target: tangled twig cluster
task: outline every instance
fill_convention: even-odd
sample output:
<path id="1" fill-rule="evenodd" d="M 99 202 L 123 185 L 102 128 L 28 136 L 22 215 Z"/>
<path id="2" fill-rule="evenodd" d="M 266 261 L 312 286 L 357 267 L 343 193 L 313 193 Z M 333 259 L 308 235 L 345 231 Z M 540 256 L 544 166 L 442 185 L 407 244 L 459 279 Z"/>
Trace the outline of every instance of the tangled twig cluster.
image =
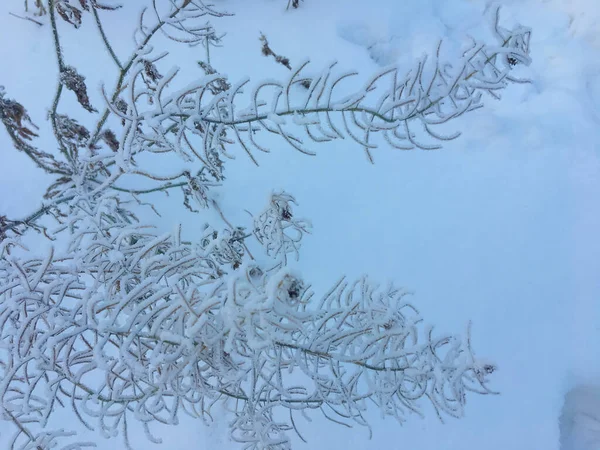
<path id="1" fill-rule="evenodd" d="M 461 417 L 468 391 L 490 393 L 485 381 L 494 368 L 474 359 L 468 339 L 434 335 L 431 329 L 422 328 L 419 313 L 405 299 L 407 293 L 392 287 L 382 289 L 365 278 L 354 283 L 342 279 L 318 301 L 302 279 L 286 269 L 266 272 L 247 258 L 240 242 L 244 237 L 241 230 L 213 232 L 198 245 L 183 243 L 179 233 L 158 235 L 133 223 L 117 197 L 101 196 L 78 202 L 81 212 L 67 224 L 74 231 L 69 256 L 48 255 L 45 259 L 18 259 L 8 257 L 7 250 L 17 244 L 9 239 L 3 241 L 0 256 L 0 291 L 1 355 L 3 409 L 19 424 L 38 423 L 39 432 L 18 430 L 12 442 L 48 447 L 64 435 L 63 430 L 53 435 L 43 430 L 56 404 L 69 404 L 84 425 L 109 437 L 121 431 L 127 440 L 127 420 L 134 417 L 147 425 L 155 421 L 176 425 L 178 411 L 208 420 L 212 404 L 221 400 L 235 406 L 236 417 L 231 437 L 253 448 L 288 448 L 290 424 L 275 422 L 273 414 L 276 409 L 288 409 L 291 415 L 302 409 L 317 409 L 337 421 L 367 424 L 363 416 L 368 402 L 375 402 L 383 412 L 403 421 L 408 412 L 419 412 L 418 399 L 426 395 L 439 413 Z M 302 380 L 291 384 L 285 373 L 294 372 Z M 233 261 L 239 265 L 233 270 L 225 267 Z"/>
<path id="2" fill-rule="evenodd" d="M 403 149 L 436 149 L 441 142 L 459 136 L 438 133 L 434 128 L 482 105 L 483 92 L 494 97 L 514 79 L 510 73 L 516 64 L 529 62 L 529 30 L 521 27 L 510 31 L 495 25 L 500 45 L 473 44 L 456 64 L 441 63 L 439 48 L 432 66 L 421 60 L 406 77 L 394 68 L 375 75 L 362 89 L 349 94 L 340 87 L 354 73 L 336 73 L 334 64 L 315 77 L 301 75 L 308 62 L 293 69 L 287 81 L 262 80 L 251 89 L 246 108 L 239 107 L 243 89 L 248 90 L 248 79 L 232 85 L 207 62 L 201 64 L 206 76 L 180 89 L 173 88 L 178 71 L 159 68 L 166 53 L 156 53 L 149 43 L 159 31 L 177 43 L 206 44 L 217 35 L 205 18 L 226 16 L 200 0 L 170 1 L 143 11 L 135 37 L 136 47 L 130 58 L 122 61 L 110 45 L 97 10 L 117 10 L 95 1 L 48 0 L 48 10 L 60 77 L 49 117 L 57 143 L 57 152 L 42 151 L 35 145 L 38 131 L 23 106 L 0 91 L 0 118 L 16 148 L 30 157 L 41 169 L 57 176 L 45 195 L 47 203 L 21 221 L 0 217 L 0 416 L 16 425 L 11 448 L 50 449 L 71 436 L 69 431 L 45 429 L 53 412 L 58 406 L 71 407 L 83 425 L 109 437 L 121 432 L 129 448 L 128 419 L 140 420 L 152 441 L 151 423 L 175 424 L 181 412 L 209 421 L 214 403 L 230 404 L 232 438 L 250 448 L 290 448 L 289 430 L 297 430 L 294 415 L 316 409 L 335 422 L 368 425 L 364 415 L 369 403 L 402 422 L 410 412 L 420 413 L 420 400 L 427 397 L 439 415 L 462 416 L 468 392 L 490 393 L 487 382 L 495 367 L 474 357 L 469 336 L 439 336 L 423 323 L 417 309 L 408 302 L 407 292 L 392 287 L 382 288 L 366 278 L 353 282 L 342 279 L 319 298 L 304 279 L 287 268 L 289 253 L 298 257 L 301 240 L 311 229 L 308 221 L 296 217 L 294 197 L 284 192 L 272 193 L 269 204 L 245 227 L 229 223 L 211 192 L 225 181 L 225 160 L 239 146 L 256 162 L 254 151 L 270 151 L 260 138 L 271 133 L 302 153 L 313 154 L 306 144 L 349 138 L 365 148 L 369 158 L 380 143 Z M 106 107 L 100 114 L 92 107 L 83 75 L 67 64 L 61 48 L 58 17 L 78 28 L 86 13 L 93 14 L 103 42 L 118 71 L 114 90 L 104 93 Z M 225 226 L 206 225 L 198 239 L 184 241 L 181 229 L 163 235 L 139 221 L 136 213 L 143 203 L 139 196 L 180 188 L 188 210 L 216 209 Z M 25 250 L 23 235 L 29 228 L 68 242 L 68 250 L 38 257 Z M 73 91 L 84 110 L 98 119 L 93 130 L 58 110 L 64 89 Z M 185 169 L 167 175 L 155 173 L 143 161 L 171 153 L 186 161 Z M 126 188 L 125 179 L 140 176 L 154 184 L 141 189 Z M 53 216 L 59 227 L 50 231 L 46 216 Z M 284 409 L 290 418 L 283 422 L 274 414 Z M 256 246 L 264 257 L 255 259 L 249 248 Z M 90 447 L 91 442 L 67 445 L 70 449 Z"/>

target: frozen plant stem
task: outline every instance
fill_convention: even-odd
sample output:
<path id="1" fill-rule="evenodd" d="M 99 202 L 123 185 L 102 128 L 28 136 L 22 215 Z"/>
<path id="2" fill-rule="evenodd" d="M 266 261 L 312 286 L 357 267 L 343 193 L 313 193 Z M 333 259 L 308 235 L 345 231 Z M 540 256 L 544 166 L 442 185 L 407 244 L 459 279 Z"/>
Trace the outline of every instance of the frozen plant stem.
<path id="1" fill-rule="evenodd" d="M 375 74 L 363 88 L 350 93 L 339 86 L 356 73 L 335 73 L 333 64 L 309 78 L 301 74 L 308 62 L 293 70 L 286 58 L 273 54 L 264 38 L 265 52 L 292 70 L 286 82 L 267 79 L 249 89 L 247 80 L 232 85 L 210 65 L 201 63 L 205 76 L 177 90 L 178 69 L 163 71 L 164 55 L 148 45 L 159 30 L 174 43 L 207 44 L 207 55 L 213 30 L 199 19 L 207 14 L 220 15 L 200 0 L 163 1 L 169 12 L 162 13 L 157 0 L 151 2 L 158 22 L 146 27 L 142 13 L 132 57 L 122 62 L 116 55 L 93 3 L 48 1 L 60 82 L 51 108 L 52 129 L 68 162 L 59 161 L 28 143 L 39 135 L 22 105 L 0 93 L 0 116 L 17 150 L 25 152 L 45 170 L 58 175 L 44 197 L 50 201 L 20 222 L 0 216 L 0 402 L 16 430 L 13 448 L 58 448 L 69 433 L 47 428 L 47 420 L 64 405 L 86 426 L 111 436 L 122 433 L 128 448 L 127 423 L 134 417 L 142 421 L 148 434 L 153 422 L 176 425 L 182 411 L 208 420 L 215 402 L 225 405 L 232 439 L 249 449 L 289 450 L 296 416 L 314 410 L 338 424 L 368 426 L 364 411 L 372 405 L 402 423 L 413 413 L 420 414 L 423 403 L 431 404 L 439 416 L 463 417 L 468 395 L 494 393 L 487 385 L 496 366 L 475 357 L 469 335 L 438 335 L 408 299 L 408 292 L 390 285 L 384 288 L 365 277 L 354 281 L 342 277 L 320 296 L 288 265 L 289 257 L 298 258 L 304 237 L 312 232 L 310 222 L 299 216 L 297 200 L 287 192 L 272 192 L 264 208 L 238 224 L 226 217 L 213 189 L 226 183 L 225 162 L 236 150 L 269 152 L 272 142 L 261 143 L 264 135 L 275 135 L 300 152 L 314 154 L 304 142 L 318 143 L 350 138 L 368 153 L 382 143 L 401 149 L 435 149 L 459 134 L 439 134 L 434 127 L 482 106 L 482 94 L 494 97 L 511 82 L 513 65 L 529 63 L 529 31 L 521 26 L 509 31 L 496 26 L 498 45 L 475 45 L 455 64 L 441 63 L 439 48 L 430 71 L 421 60 L 406 77 L 394 68 Z M 57 19 L 78 24 L 90 5 L 104 48 L 118 69 L 114 91 L 105 94 L 106 107 L 92 132 L 74 118 L 57 112 L 63 87 L 75 92 L 82 108 L 93 113 L 83 81 L 61 50 Z M 185 239 L 181 225 L 167 233 L 143 221 L 147 206 L 137 196 L 181 188 L 184 205 L 201 220 Z M 66 249 L 33 256 L 24 247 L 21 235 L 29 229 L 47 230 L 34 222 L 48 213 L 60 224 L 49 236 L 63 236 Z M 163 165 L 162 155 L 181 157 L 180 165 Z M 126 187 L 140 175 L 148 185 Z M 114 126 L 106 127 L 108 117 L 114 118 Z M 68 448 L 91 446 L 81 442 Z"/>
<path id="2" fill-rule="evenodd" d="M 115 102 L 123 87 L 126 76 L 137 58 L 138 58 L 140 50 L 144 48 L 158 31 L 165 25 L 165 22 L 161 20 L 154 28 L 152 28 L 138 48 L 129 59 L 125 65 L 120 69 L 117 83 L 110 101 Z M 89 142 L 88 146 L 92 146 L 96 144 L 100 136 L 100 133 L 110 113 L 110 109 L 106 108 L 102 115 L 100 120 L 97 125 L 96 129 Z M 182 6 L 176 7 L 174 11 L 169 15 L 168 19 L 172 19 L 190 2 L 184 2 Z"/>
<path id="3" fill-rule="evenodd" d="M 34 19 L 30 17 L 23 17 L 18 15 L 11 12 L 9 12 L 10 15 L 17 18 L 24 20 L 27 20 L 32 22 L 39 26 L 43 26 L 44 24 L 41 22 Z"/>
<path id="4" fill-rule="evenodd" d="M 63 90 L 63 83 L 59 78 L 51 110 L 49 115 L 53 131 L 61 152 L 72 165 L 74 163 L 73 156 L 69 153 L 61 139 L 57 123 L 57 110 Z M 58 67 L 59 77 L 63 72 L 65 67 L 63 57 L 58 30 L 57 27 L 55 9 L 55 0 L 48 0 L 48 6 L 51 26 Z"/>
<path id="5" fill-rule="evenodd" d="M 106 48 L 117 66 L 121 70 L 123 70 L 122 64 L 120 62 L 112 46 L 109 42 L 104 30 L 103 26 L 98 13 L 97 9 L 92 4 L 91 8 L 99 31 Z"/>

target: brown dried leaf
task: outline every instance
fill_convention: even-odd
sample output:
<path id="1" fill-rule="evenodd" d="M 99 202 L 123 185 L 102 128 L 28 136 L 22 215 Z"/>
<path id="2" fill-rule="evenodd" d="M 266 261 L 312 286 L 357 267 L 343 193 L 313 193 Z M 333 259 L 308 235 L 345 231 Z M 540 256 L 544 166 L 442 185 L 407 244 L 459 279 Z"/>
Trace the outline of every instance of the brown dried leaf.
<path id="1" fill-rule="evenodd" d="M 77 72 L 75 68 L 71 66 L 66 66 L 60 74 L 61 81 L 65 87 L 75 93 L 79 102 L 83 108 L 90 112 L 97 112 L 97 110 L 91 106 L 87 92 L 87 88 L 85 84 L 85 78 Z"/>
<path id="2" fill-rule="evenodd" d="M 79 9 L 69 4 L 67 0 L 63 0 L 56 3 L 56 10 L 62 19 L 71 24 L 76 28 L 80 28 L 82 21 L 82 11 Z"/>
<path id="3" fill-rule="evenodd" d="M 208 87 L 213 95 L 218 95 L 219 93 L 227 91 L 231 88 L 231 84 L 227 82 L 226 78 L 218 78 L 209 84 Z M 210 65 L 202 61 L 199 61 L 198 64 L 207 75 L 211 75 L 219 73 Z"/>
<path id="4" fill-rule="evenodd" d="M 102 134 L 102 139 L 112 151 L 117 152 L 119 149 L 120 144 L 116 137 L 116 135 L 110 129 L 106 129 Z"/>
<path id="5" fill-rule="evenodd" d="M 293 70 L 290 63 L 289 58 L 277 54 L 270 48 L 269 43 L 265 35 L 261 33 L 260 38 L 259 38 L 262 43 L 261 51 L 264 56 L 273 56 L 276 62 L 283 65 L 290 70 Z"/>
<path id="6" fill-rule="evenodd" d="M 54 156 L 39 149 L 28 142 L 39 135 L 33 129 L 37 130 L 38 128 L 31 120 L 25 108 L 19 103 L 14 100 L 5 98 L 4 88 L 0 85 L 0 121 L 5 127 L 16 149 L 25 153 L 41 168 L 47 172 L 52 173 L 60 173 L 64 174 L 69 173 L 70 169 L 65 163 L 56 160 Z"/>
<path id="7" fill-rule="evenodd" d="M 14 100 L 9 99 L 5 99 L 2 91 L 0 91 L 0 121 L 4 124 L 7 129 L 12 130 L 13 133 L 22 138 L 28 140 L 38 136 L 30 127 L 35 128 L 37 131 L 38 128 L 31 120 L 24 106 Z"/>
<path id="8" fill-rule="evenodd" d="M 58 136 L 62 142 L 69 150 L 72 155 L 76 155 L 79 148 L 85 148 L 90 137 L 90 132 L 82 125 L 75 120 L 65 115 L 59 114 L 56 117 L 57 132 Z"/>
<path id="9" fill-rule="evenodd" d="M 163 77 L 158 71 L 156 67 L 151 61 L 143 59 L 142 61 L 144 65 L 144 70 L 147 77 L 151 79 L 155 83 Z"/>
<path id="10" fill-rule="evenodd" d="M 68 176 L 64 176 L 59 178 L 47 188 L 46 192 L 43 197 L 46 199 L 51 199 L 55 197 L 68 188 L 69 184 L 72 183 L 72 178 Z"/>
<path id="11" fill-rule="evenodd" d="M 124 114 L 127 114 L 128 109 L 128 105 L 126 101 L 125 102 L 122 98 L 118 98 L 115 103 L 115 106 L 118 111 Z"/>

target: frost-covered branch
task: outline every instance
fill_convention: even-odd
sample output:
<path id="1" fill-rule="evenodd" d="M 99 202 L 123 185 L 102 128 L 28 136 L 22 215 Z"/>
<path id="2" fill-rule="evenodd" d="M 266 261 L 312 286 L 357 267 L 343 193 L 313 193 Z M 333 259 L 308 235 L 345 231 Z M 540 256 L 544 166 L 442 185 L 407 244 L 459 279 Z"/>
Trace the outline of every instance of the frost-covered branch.
<path id="1" fill-rule="evenodd" d="M 58 64 L 59 84 L 49 115 L 59 150 L 53 155 L 34 146 L 38 131 L 23 106 L 0 91 L 0 118 L 17 150 L 24 152 L 42 169 L 58 177 L 48 188 L 43 206 L 20 221 L 0 215 L 0 417 L 16 425 L 11 448 L 51 448 L 72 437 L 69 431 L 46 429 L 54 410 L 69 406 L 83 425 L 108 437 L 121 433 L 128 447 L 128 420 L 141 420 L 150 440 L 158 441 L 149 431 L 153 422 L 176 424 L 181 413 L 211 421 L 211 408 L 217 403 L 228 405 L 232 439 L 251 449 L 290 448 L 289 431 L 297 431 L 295 416 L 314 409 L 337 423 L 368 425 L 364 414 L 370 404 L 401 422 L 429 401 L 440 416 L 462 417 L 468 392 L 491 393 L 486 382 L 496 366 L 474 356 L 469 336 L 439 335 L 426 325 L 405 291 L 391 286 L 383 288 L 365 277 L 353 282 L 343 278 L 319 296 L 301 276 L 287 267 L 289 254 L 298 259 L 302 239 L 312 230 L 309 221 L 296 217 L 296 198 L 285 192 L 272 192 L 266 207 L 247 224 L 233 224 L 226 218 L 210 190 L 225 183 L 225 159 L 241 147 L 256 163 L 255 150 L 269 152 L 268 136 L 275 136 L 303 153 L 314 154 L 308 144 L 349 138 L 370 152 L 382 144 L 401 149 L 435 149 L 459 133 L 445 135 L 437 127 L 481 106 L 483 93 L 498 99 L 500 91 L 518 80 L 510 74 L 516 64 L 529 64 L 529 30 L 521 26 L 509 31 L 495 24 L 499 45 L 473 44 L 458 61 L 442 63 L 439 49 L 432 61 L 421 60 L 406 76 L 393 67 L 375 75 L 360 89 L 350 92 L 342 86 L 354 73 L 339 73 L 334 63 L 317 75 L 304 75 L 308 62 L 294 69 L 286 81 L 261 80 L 251 88 L 248 79 L 233 85 L 207 62 L 199 64 L 206 76 L 178 89 L 176 83 L 179 69 L 161 70 L 167 52 L 155 52 L 149 43 L 158 32 L 183 45 L 209 44 L 218 35 L 203 18 L 225 16 L 200 0 L 156 1 L 141 14 L 131 58 L 120 60 L 105 35 L 97 9 L 117 9 L 94 0 L 49 0 L 51 26 Z M 115 87 L 103 92 L 106 109 L 101 115 L 92 106 L 83 75 L 67 63 L 60 46 L 59 17 L 78 29 L 87 12 L 93 14 L 103 44 L 118 68 Z M 184 206 L 195 213 L 214 208 L 226 226 L 207 223 L 185 241 L 180 227 L 163 234 L 137 218 L 141 209 L 155 204 L 142 202 L 138 197 L 180 188 Z M 53 250 L 42 258 L 26 250 L 23 235 L 30 227 L 62 241 L 67 250 Z M 59 110 L 63 87 L 73 92 L 82 108 L 96 117 L 94 131 Z M 158 174 L 148 158 L 173 153 L 183 160 L 186 166 Z M 59 225 L 53 229 L 37 221 L 49 213 Z M 148 184 L 131 187 L 130 179 L 144 179 Z M 65 448 L 84 448 L 92 443 L 72 443 Z"/>
<path id="2" fill-rule="evenodd" d="M 69 254 L 60 256 L 51 252 L 45 259 L 9 257 L 7 251 L 14 243 L 6 239 L 0 248 L 0 331 L 1 408 L 34 433 L 44 428 L 56 402 L 71 406 L 83 424 L 109 437 L 120 431 L 129 416 L 148 424 L 157 421 L 175 425 L 181 412 L 208 419 L 214 402 L 226 402 L 234 409 L 233 439 L 256 448 L 278 445 L 288 448 L 291 423 L 275 423 L 273 412 L 287 408 L 292 414 L 303 409 L 318 409 L 335 420 L 366 425 L 363 415 L 369 402 L 378 405 L 382 412 L 404 422 L 407 412 L 419 412 L 422 398 L 428 398 L 441 415 L 462 416 L 467 391 L 489 393 L 486 382 L 494 367 L 473 357 L 469 341 L 455 336 L 435 336 L 430 327 L 424 327 L 417 310 L 406 301 L 406 292 L 391 287 L 382 289 L 366 279 L 351 283 L 342 279 L 318 301 L 300 277 L 286 269 L 268 270 L 247 259 L 240 243 L 247 235 L 209 230 L 197 244 L 183 243 L 179 232 L 161 235 L 134 224 L 130 214 L 115 196 L 77 199 L 78 211 L 67 225 L 74 232 Z M 31 437 L 19 432 L 15 442 Z M 288 378 L 289 372 L 296 374 L 293 383 Z"/>
<path id="3" fill-rule="evenodd" d="M 206 25 L 188 27 L 184 23 L 208 15 L 220 17 L 228 14 L 216 10 L 200 1 L 183 0 L 178 6 L 173 2 L 168 2 L 170 10 L 162 16 L 155 6 L 154 11 L 158 22 L 150 28 L 145 23 L 145 17 L 147 13 L 147 9 L 142 10 L 139 21 L 139 26 L 136 32 L 136 49 L 119 72 L 118 78 L 111 101 L 116 102 L 129 72 L 136 60 L 149 51 L 147 47 L 151 40 L 160 30 L 173 40 L 190 44 L 201 43 L 212 30 Z M 95 145 L 100 137 L 103 128 L 110 113 L 110 109 L 106 108 L 98 122 L 96 129 L 90 141 L 90 145 Z M 168 26 L 175 30 L 173 35 L 163 30 Z"/>
<path id="4" fill-rule="evenodd" d="M 417 148 L 428 150 L 442 148 L 438 142 L 457 138 L 459 133 L 446 135 L 435 128 L 481 106 L 483 92 L 499 99 L 499 92 L 513 80 L 510 76 L 511 69 L 518 63 L 529 64 L 529 29 L 519 27 L 512 31 L 504 30 L 498 34 L 500 45 L 492 46 L 476 43 L 464 53 L 459 62 L 451 64 L 439 61 L 439 50 L 431 65 L 424 59 L 405 77 L 396 67 L 375 75 L 361 90 L 349 95 L 340 87 L 343 81 L 356 73 L 335 73 L 334 64 L 312 79 L 307 92 L 295 88 L 305 80 L 301 73 L 309 63 L 300 64 L 285 83 L 266 79 L 249 90 L 250 101 L 246 107 L 240 107 L 242 95 L 249 85 L 249 80 L 243 80 L 226 92 L 211 96 L 211 86 L 222 79 L 208 76 L 187 87 L 168 94 L 163 89 L 153 92 L 143 89 L 131 93 L 130 97 L 147 96 L 152 99 L 151 106 L 123 119 L 142 126 L 144 131 L 139 134 L 138 144 L 183 149 L 183 138 L 193 134 L 200 138 L 204 159 L 216 152 L 227 154 L 225 146 L 233 141 L 240 144 L 250 156 L 253 150 L 269 151 L 259 140 L 261 133 L 276 134 L 291 146 L 306 154 L 315 154 L 306 145 L 307 140 L 319 143 L 339 139 L 350 138 L 364 147 L 368 154 L 381 143 L 374 138 L 380 135 L 389 146 L 406 150 Z"/>

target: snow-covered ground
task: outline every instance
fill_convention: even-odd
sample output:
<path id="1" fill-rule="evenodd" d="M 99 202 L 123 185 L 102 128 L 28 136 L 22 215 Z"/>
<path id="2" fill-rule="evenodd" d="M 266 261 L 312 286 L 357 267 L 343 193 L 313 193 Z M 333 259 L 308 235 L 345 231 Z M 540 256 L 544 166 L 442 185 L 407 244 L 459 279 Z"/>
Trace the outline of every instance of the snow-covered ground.
<path id="1" fill-rule="evenodd" d="M 591 450 L 599 448 L 600 444 L 600 418 L 598 412 L 600 408 L 600 389 L 596 386 L 591 386 L 579 385 L 568 392 L 565 397 L 565 401 L 560 419 L 561 450 Z"/>
<path id="2" fill-rule="evenodd" d="M 309 443 L 295 442 L 295 448 L 319 449 L 536 450 L 559 450 L 559 418 L 565 395 L 574 385 L 600 383 L 600 18 L 598 0 L 509 0 L 494 3 L 477 0 L 305 0 L 297 10 L 285 11 L 286 0 L 215 0 L 216 5 L 236 15 L 212 21 L 216 29 L 226 33 L 223 47 L 211 51 L 211 63 L 233 80 L 288 77 L 287 69 L 260 55 L 259 32 L 265 33 L 274 49 L 296 63 L 310 57 L 316 71 L 335 59 L 343 70 L 357 69 L 365 79 L 388 63 L 411 67 L 416 57 L 433 52 L 440 37 L 451 46 L 469 37 L 489 39 L 494 4 L 503 4 L 501 20 L 508 27 L 518 22 L 532 28 L 531 65 L 517 70 L 532 83 L 508 87 L 500 101 L 487 98 L 485 107 L 459 118 L 452 125 L 464 135 L 435 152 L 403 152 L 382 146 L 374 152 L 375 165 L 371 165 L 359 145 L 342 141 L 324 145 L 311 144 L 318 156 L 309 157 L 278 143 L 269 154 L 257 155 L 261 167 L 254 167 L 241 150 L 227 165 L 227 181 L 219 193 L 222 207 L 231 222 L 243 224 L 249 220 L 243 208 L 259 212 L 272 189 L 289 191 L 299 200 L 298 214 L 311 219 L 315 230 L 305 240 L 299 263 L 294 264 L 319 292 L 345 274 L 352 278 L 365 273 L 383 282 L 394 281 L 415 293 L 413 301 L 428 322 L 447 332 L 462 331 L 472 320 L 475 351 L 499 364 L 492 386 L 500 396 L 470 396 L 465 418 L 441 424 L 433 413 L 422 419 L 415 416 L 402 426 L 371 413 L 372 439 L 367 429 L 338 427 L 317 415 L 298 425 Z M 0 1 L 0 85 L 27 108 L 50 146 L 53 142 L 46 118 L 56 81 L 50 30 L 7 15 L 9 11 L 21 13 L 23 1 Z M 35 209 L 51 178 L 37 171 L 25 156 L 14 151 L 6 133 L 0 130 L 0 214 L 18 218 Z M 89 17 L 80 31 L 61 24 L 65 52 L 93 88 L 113 83 L 114 73 Z M 227 425 L 218 421 L 209 428 L 186 418 L 179 427 L 159 429 L 164 445 L 150 444 L 141 433 L 132 440 L 137 449 L 237 448 L 227 440 Z M 119 55 L 130 55 L 133 21 L 145 0 L 126 0 L 123 11 L 101 14 Z M 180 220 L 190 235 L 203 223 L 200 217 L 181 212 L 182 207 L 156 197 L 157 206 L 171 212 L 155 222 L 167 230 Z M 196 62 L 205 56 L 201 47 L 189 49 L 178 47 L 170 57 L 189 80 L 203 75 Z M 121 448 L 121 440 L 97 438 L 99 449 Z M 57 422 L 69 429 L 76 420 L 63 412 Z M 10 430 L 10 424 L 0 422 L 0 449 Z M 102 105 L 100 89 L 91 89 L 92 104 Z"/>

